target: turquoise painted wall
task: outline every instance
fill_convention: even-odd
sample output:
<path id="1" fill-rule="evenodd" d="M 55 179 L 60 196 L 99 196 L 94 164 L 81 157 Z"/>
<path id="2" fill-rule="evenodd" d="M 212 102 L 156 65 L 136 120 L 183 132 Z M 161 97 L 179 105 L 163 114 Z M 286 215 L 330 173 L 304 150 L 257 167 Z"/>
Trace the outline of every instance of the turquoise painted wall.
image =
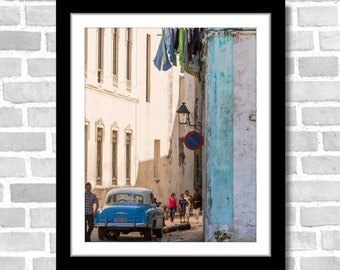
<path id="1" fill-rule="evenodd" d="M 209 40 L 207 66 L 208 81 L 206 90 L 207 100 L 207 121 L 209 132 L 207 133 L 209 144 L 207 150 L 207 169 L 208 167 L 207 178 L 209 189 L 208 198 L 210 202 L 209 221 L 210 224 L 233 225 L 233 107 L 234 85 L 234 40 L 233 36 L 212 36 Z"/>

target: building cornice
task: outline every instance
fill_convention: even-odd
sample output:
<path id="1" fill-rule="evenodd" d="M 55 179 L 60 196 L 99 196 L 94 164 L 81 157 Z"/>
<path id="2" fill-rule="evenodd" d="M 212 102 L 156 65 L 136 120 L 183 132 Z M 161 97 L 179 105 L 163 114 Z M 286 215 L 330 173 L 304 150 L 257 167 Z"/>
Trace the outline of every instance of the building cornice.
<path id="1" fill-rule="evenodd" d="M 103 88 L 98 88 L 98 86 L 94 86 L 89 84 L 86 84 L 85 87 L 86 89 L 99 93 L 106 95 L 123 100 L 136 103 L 139 103 L 139 99 L 134 98 L 128 95 L 124 95 L 114 90 L 115 91 L 105 89 Z"/>

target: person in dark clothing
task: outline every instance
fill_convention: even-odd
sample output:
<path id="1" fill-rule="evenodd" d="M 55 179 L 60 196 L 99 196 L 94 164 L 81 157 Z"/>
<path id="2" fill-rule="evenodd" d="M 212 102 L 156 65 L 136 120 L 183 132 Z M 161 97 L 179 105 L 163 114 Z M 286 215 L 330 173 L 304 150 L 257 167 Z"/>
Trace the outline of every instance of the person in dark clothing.
<path id="1" fill-rule="evenodd" d="M 185 223 L 185 221 L 186 207 L 188 203 L 187 201 L 184 197 L 184 193 L 182 193 L 181 192 L 180 197 L 178 204 L 178 208 L 180 216 L 180 223 L 184 223 Z M 183 218 L 183 222 L 182 221 Z"/>
<path id="2" fill-rule="evenodd" d="M 202 208 L 202 197 L 197 188 L 195 188 L 194 191 L 195 191 L 193 197 L 193 215 L 195 219 L 196 223 L 200 222 L 199 221 L 199 218 L 200 212 Z"/>
<path id="3" fill-rule="evenodd" d="M 96 213 L 99 207 L 98 199 L 96 195 L 95 194 L 91 192 L 91 184 L 92 183 L 88 182 L 85 185 L 85 241 L 87 242 L 91 242 L 91 235 L 94 228 L 94 220 L 96 216 Z"/>

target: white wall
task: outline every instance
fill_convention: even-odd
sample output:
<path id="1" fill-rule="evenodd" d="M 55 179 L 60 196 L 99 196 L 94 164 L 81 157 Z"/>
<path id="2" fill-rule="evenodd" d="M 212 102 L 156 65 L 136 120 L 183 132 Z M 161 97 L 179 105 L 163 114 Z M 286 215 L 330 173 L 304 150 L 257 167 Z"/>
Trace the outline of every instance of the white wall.
<path id="1" fill-rule="evenodd" d="M 235 76 L 234 81 L 234 228 L 237 232 L 238 241 L 256 241 L 256 121 L 249 121 L 249 115 L 256 113 L 256 32 L 252 34 L 240 34 L 234 37 L 234 72 Z"/>
<path id="2" fill-rule="evenodd" d="M 194 151 L 187 149 L 183 149 L 185 156 L 185 164 L 179 165 L 179 152 L 180 146 L 178 140 L 179 135 L 183 137 L 190 130 L 184 126 L 179 129 L 176 111 L 182 102 L 186 102 L 190 111 L 193 113 L 196 82 L 196 78 L 186 73 L 180 73 L 180 64 L 167 71 L 159 71 L 153 63 L 161 38 L 162 29 L 154 28 L 133 28 L 131 92 L 126 89 L 126 76 L 125 31 L 120 31 L 119 40 L 119 57 L 118 88 L 112 84 L 111 67 L 112 52 L 111 29 L 106 27 L 104 37 L 104 80 L 102 84 L 98 84 L 97 79 L 96 61 L 97 53 L 97 29 L 93 28 L 88 30 L 88 71 L 87 84 L 85 88 L 86 94 L 86 120 L 89 121 L 91 134 L 88 153 L 88 179 L 95 184 L 95 158 L 96 154 L 95 133 L 95 121 L 101 118 L 105 125 L 105 130 L 103 176 L 102 186 L 95 186 L 96 191 L 100 189 L 105 190 L 112 188 L 111 181 L 111 147 L 109 134 L 111 125 L 116 124 L 119 130 L 118 149 L 118 186 L 125 186 L 125 128 L 129 127 L 132 131 L 132 148 L 131 185 L 150 187 L 164 206 L 171 192 L 175 192 L 177 196 L 186 189 L 193 190 L 194 160 Z M 146 102 L 146 79 L 146 34 L 151 34 L 151 89 L 150 102 Z M 160 179 L 154 179 L 154 140 L 160 140 Z M 184 82 L 180 88 L 180 80 Z"/>

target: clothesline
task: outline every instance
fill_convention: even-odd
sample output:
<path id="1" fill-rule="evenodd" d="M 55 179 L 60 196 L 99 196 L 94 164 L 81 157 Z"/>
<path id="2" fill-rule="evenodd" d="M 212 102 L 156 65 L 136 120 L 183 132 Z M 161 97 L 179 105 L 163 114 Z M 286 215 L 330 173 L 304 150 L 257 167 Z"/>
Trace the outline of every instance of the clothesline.
<path id="1" fill-rule="evenodd" d="M 158 70 L 168 71 L 172 66 L 177 66 L 177 54 L 178 58 L 179 64 L 184 71 L 188 71 L 187 70 L 192 63 L 194 72 L 198 72 L 199 68 L 202 48 L 201 28 L 162 28 L 162 35 L 156 55 L 153 61 Z"/>

